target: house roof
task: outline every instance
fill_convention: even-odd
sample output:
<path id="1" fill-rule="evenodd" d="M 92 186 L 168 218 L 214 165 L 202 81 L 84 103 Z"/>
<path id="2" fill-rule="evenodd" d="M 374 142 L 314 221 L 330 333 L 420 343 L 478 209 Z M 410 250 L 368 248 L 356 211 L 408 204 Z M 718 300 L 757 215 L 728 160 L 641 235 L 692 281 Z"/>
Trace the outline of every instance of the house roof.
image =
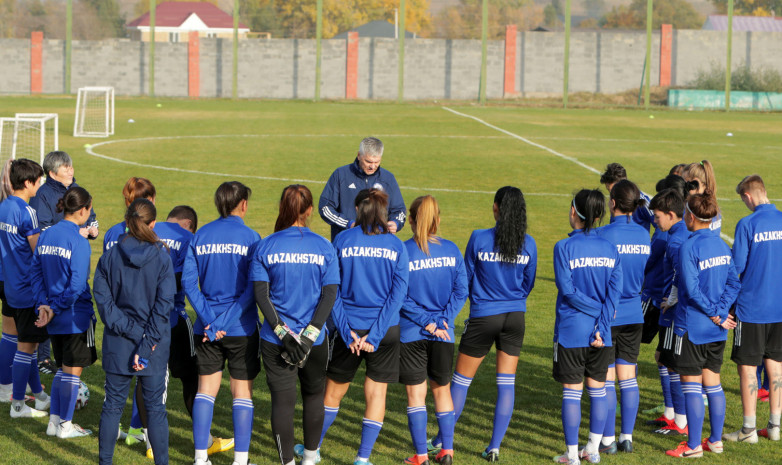
<path id="1" fill-rule="evenodd" d="M 189 18 L 194 15 L 209 28 L 233 29 L 233 17 L 213 4 L 206 2 L 164 2 L 157 5 L 156 10 L 156 19 L 155 23 L 156 27 L 170 27 L 174 28 L 182 26 Z M 149 12 L 148 12 L 127 24 L 127 28 L 150 27 Z M 239 28 L 247 29 L 247 26 L 239 22 Z"/>
<path id="2" fill-rule="evenodd" d="M 347 39 L 347 32 L 358 32 L 359 37 L 390 38 L 395 38 L 395 25 L 385 20 L 375 20 L 354 28 L 349 31 L 340 33 L 333 38 L 338 39 Z M 405 38 L 413 38 L 416 36 L 412 33 L 405 30 Z"/>
<path id="3" fill-rule="evenodd" d="M 769 31 L 782 32 L 782 17 L 766 17 L 744 16 L 733 16 L 733 31 Z M 715 30 L 726 31 L 728 27 L 728 19 L 727 15 L 711 15 L 707 17 L 702 29 L 707 30 Z"/>

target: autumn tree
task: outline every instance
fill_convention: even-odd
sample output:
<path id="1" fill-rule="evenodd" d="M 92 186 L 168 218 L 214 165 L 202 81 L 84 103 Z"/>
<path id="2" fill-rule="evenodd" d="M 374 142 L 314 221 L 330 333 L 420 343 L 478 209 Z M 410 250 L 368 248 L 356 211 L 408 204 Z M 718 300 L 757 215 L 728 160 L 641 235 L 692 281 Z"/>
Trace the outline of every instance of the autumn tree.
<path id="1" fill-rule="evenodd" d="M 663 24 L 672 24 L 675 29 L 700 29 L 705 21 L 687 0 L 654 0 L 653 5 L 652 27 L 657 29 Z M 625 5 L 614 7 L 600 20 L 599 24 L 602 28 L 613 29 L 641 29 L 646 27 L 647 0 L 633 0 L 629 6 Z"/>
<path id="2" fill-rule="evenodd" d="M 520 30 L 531 29 L 544 22 L 544 9 L 530 0 L 489 0 L 488 7 L 488 38 L 493 39 L 499 39 L 504 37 L 506 25 L 515 24 Z M 444 10 L 434 21 L 436 37 L 448 38 L 480 38 L 482 29 L 482 0 L 461 0 L 459 5 L 450 7 Z"/>
<path id="3" fill-rule="evenodd" d="M 782 15 L 782 0 L 734 0 L 734 14 L 738 15 L 761 16 L 767 16 Z M 727 14 L 727 0 L 710 0 L 720 14 Z"/>

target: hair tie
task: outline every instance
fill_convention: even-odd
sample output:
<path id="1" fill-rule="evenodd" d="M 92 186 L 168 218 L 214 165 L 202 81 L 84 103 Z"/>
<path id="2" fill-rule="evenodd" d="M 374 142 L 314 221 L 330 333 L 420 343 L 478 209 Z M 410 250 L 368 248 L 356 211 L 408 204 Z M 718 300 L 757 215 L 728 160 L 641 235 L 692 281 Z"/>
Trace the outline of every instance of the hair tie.
<path id="1" fill-rule="evenodd" d="M 572 202 L 572 206 L 574 209 L 576 213 L 582 220 L 586 220 L 586 217 L 579 212 L 576 206 L 575 201 L 575 197 Z"/>
<path id="2" fill-rule="evenodd" d="M 704 166 L 704 164 L 702 160 L 700 163 L 701 166 Z"/>
<path id="3" fill-rule="evenodd" d="M 685 203 L 685 207 L 687 212 L 688 212 L 696 219 L 702 222 L 709 222 L 712 220 L 710 219 L 704 219 L 699 217 L 695 215 L 694 214 L 687 203 Z"/>

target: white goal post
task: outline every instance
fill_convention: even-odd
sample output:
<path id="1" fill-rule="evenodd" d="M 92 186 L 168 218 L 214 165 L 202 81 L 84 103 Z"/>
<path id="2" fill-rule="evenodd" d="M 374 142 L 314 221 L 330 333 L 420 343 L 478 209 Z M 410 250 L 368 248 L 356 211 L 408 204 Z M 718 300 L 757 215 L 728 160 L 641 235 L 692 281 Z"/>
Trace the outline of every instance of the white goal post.
<path id="1" fill-rule="evenodd" d="M 58 150 L 58 115 L 41 113 L 16 113 L 15 118 L 8 117 L 0 118 L 0 160 L 22 158 L 37 159 L 42 165 L 45 155 L 50 152 Z"/>
<path id="2" fill-rule="evenodd" d="M 107 137 L 114 134 L 114 87 L 83 87 L 78 89 L 76 110 L 74 126 L 74 137 Z"/>

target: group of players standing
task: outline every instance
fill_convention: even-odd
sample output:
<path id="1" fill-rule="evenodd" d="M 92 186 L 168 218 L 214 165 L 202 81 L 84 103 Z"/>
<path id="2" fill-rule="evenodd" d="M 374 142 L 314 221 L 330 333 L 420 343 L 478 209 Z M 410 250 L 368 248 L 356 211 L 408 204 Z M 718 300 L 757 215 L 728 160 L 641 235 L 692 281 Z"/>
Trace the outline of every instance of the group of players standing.
<path id="1" fill-rule="evenodd" d="M 526 202 L 520 189 L 508 186 L 498 189 L 493 202 L 494 228 L 473 231 L 463 255 L 455 244 L 438 236 L 440 210 L 433 196 L 417 197 L 408 210 L 413 237 L 404 243 L 394 235 L 408 219 L 394 175 L 379 167 L 384 147 L 377 138 L 363 139 L 354 163 L 335 170 L 320 199 L 319 213 L 332 227 L 332 243 L 307 228 L 314 206 L 309 188 L 294 184 L 283 189 L 273 234 L 263 239 L 243 223 L 252 191 L 239 182 L 221 183 L 214 196 L 220 218 L 198 229 L 195 210 L 178 205 L 164 222 L 156 222 L 155 188 L 146 178 L 131 178 L 123 190 L 127 208 L 125 221 L 107 230 L 93 285 L 95 302 L 104 325 L 103 356 L 106 395 L 100 421 L 100 464 L 111 463 L 120 420 L 133 376 L 138 378 L 135 398 L 150 457 L 158 464 L 168 463 L 168 426 L 165 408 L 168 369 L 182 381 L 185 404 L 193 421 L 194 465 L 210 465 L 210 454 L 234 448 L 234 465 L 247 465 L 253 420 L 252 385 L 263 364 L 271 397 L 271 429 L 282 465 L 318 463 L 323 440 L 362 361 L 366 364 L 364 420 L 355 465 L 366 465 L 383 424 L 387 384 L 402 382 L 408 392 L 408 422 L 415 452 L 405 463 L 417 465 L 454 463 L 454 426 L 461 414 L 472 379 L 493 345 L 497 350 L 497 392 L 492 437 L 482 456 L 495 463 L 514 410 L 515 375 L 525 332 L 526 300 L 534 285 L 537 266 L 536 242 L 527 232 Z M 706 161 L 675 167 L 651 200 L 629 181 L 621 165 L 611 163 L 601 179 L 610 193 L 609 204 L 600 190 L 579 190 L 568 209 L 572 232 L 554 247 L 554 267 L 557 290 L 553 377 L 563 385 L 562 416 L 567 452 L 554 460 L 560 463 L 600 462 L 600 453 L 630 452 L 640 397 L 636 377 L 640 343 L 651 342 L 659 328 L 659 365 L 665 403 L 659 431 L 688 434 L 690 439 L 667 453 L 681 458 L 722 451 L 725 398 L 718 378 L 728 329 L 736 328 L 732 359 L 739 363 L 745 416 L 743 430 L 723 436 L 727 440 L 756 442 L 753 389 L 755 367 L 765 360 L 772 382 L 770 426 L 758 434 L 778 440 L 782 376 L 782 318 L 775 315 L 771 282 L 781 259 L 782 215 L 769 203 L 759 176 L 746 177 L 736 189 L 753 214 L 739 222 L 733 252 L 719 237 L 721 218 L 712 166 Z M 59 168 L 70 168 L 70 177 L 56 206 L 63 219 L 40 234 L 35 211 L 27 205 L 45 171 L 31 160 L 8 162 L 6 198 L 0 205 L 0 243 L 5 281 L 3 342 L 0 346 L 0 390 L 13 386 L 11 416 L 43 416 L 50 407 L 48 434 L 66 438 L 91 434 L 71 421 L 81 371 L 96 361 L 93 312 L 89 284 L 89 228 L 92 200 L 86 190 L 73 184 L 71 160 L 56 152 L 46 157 L 68 162 L 44 164 L 51 178 L 60 179 Z M 213 438 L 209 430 L 226 361 L 230 375 L 234 439 Z M 49 336 L 58 366 L 50 399 L 41 389 L 32 353 Z M 577 443 L 584 377 L 591 400 L 589 442 L 579 451 Z M 469 296 L 470 310 L 453 371 L 455 318 Z M 298 378 L 303 401 L 303 444 L 295 444 L 293 422 Z M 426 380 L 432 389 L 439 433 L 427 441 Z M 705 392 L 710 410 L 711 436 L 701 441 Z M 621 391 L 621 434 L 615 440 L 616 379 Z M 24 404 L 28 382 L 36 399 L 36 410 Z M 185 295 L 198 316 L 192 323 L 185 310 Z M 612 223 L 598 227 L 608 209 Z"/>

